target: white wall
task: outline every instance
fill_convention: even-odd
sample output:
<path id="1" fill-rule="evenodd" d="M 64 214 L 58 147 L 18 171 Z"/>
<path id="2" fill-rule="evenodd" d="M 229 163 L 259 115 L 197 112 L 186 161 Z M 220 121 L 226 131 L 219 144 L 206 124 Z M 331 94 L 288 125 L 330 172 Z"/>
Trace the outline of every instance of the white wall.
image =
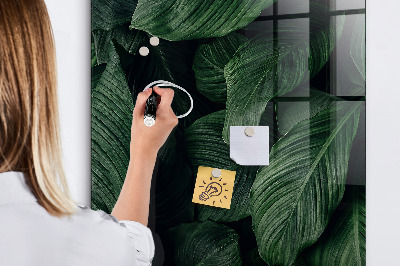
<path id="1" fill-rule="evenodd" d="M 367 0 L 366 12 L 367 26 L 367 72 L 366 76 L 367 80 L 367 127 L 366 131 L 367 135 L 367 224 L 367 265 L 400 265 L 399 257 L 400 253 L 400 133 L 400 66 L 399 44 L 400 40 L 399 28 L 400 22 L 400 2 L 396 0 L 381 1 L 377 0 Z"/>
<path id="2" fill-rule="evenodd" d="M 90 206 L 90 89 L 90 0 L 45 0 L 53 27 L 56 44 L 57 54 L 61 131 L 62 140 L 64 155 L 64 163 L 70 189 L 73 197 L 78 203 Z"/>
<path id="3" fill-rule="evenodd" d="M 400 23 L 400 2 L 395 0 L 380 1 L 376 0 L 367 0 L 367 186 L 367 265 L 400 265 L 398 258 L 400 250 L 400 109 L 400 87 L 399 83 L 400 73 L 399 65 L 400 61 L 399 51 L 400 35 L 397 27 Z M 58 55 L 59 79 L 62 137 L 65 159 L 65 165 L 69 183 L 74 199 L 85 204 L 90 204 L 90 0 L 46 0 L 54 28 Z"/>

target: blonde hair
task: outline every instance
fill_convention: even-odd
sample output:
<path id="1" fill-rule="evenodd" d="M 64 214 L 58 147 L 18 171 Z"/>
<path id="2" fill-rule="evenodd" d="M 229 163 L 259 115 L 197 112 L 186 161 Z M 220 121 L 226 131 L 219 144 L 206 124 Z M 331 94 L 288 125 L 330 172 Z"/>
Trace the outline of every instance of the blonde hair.
<path id="1" fill-rule="evenodd" d="M 45 4 L 43 0 L 0 0 L 0 172 L 13 171 L 20 171 L 24 173 L 26 182 L 39 202 L 51 215 L 60 216 L 72 214 L 76 207 L 69 194 L 62 163 L 62 156 L 59 129 L 59 123 L 55 50 L 53 34 L 50 21 Z"/>

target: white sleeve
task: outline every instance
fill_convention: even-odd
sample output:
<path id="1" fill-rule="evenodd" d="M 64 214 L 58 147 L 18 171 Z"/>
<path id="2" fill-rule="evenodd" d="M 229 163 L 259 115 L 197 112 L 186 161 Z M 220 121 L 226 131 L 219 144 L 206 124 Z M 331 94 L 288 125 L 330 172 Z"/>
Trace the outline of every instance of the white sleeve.
<path id="1" fill-rule="evenodd" d="M 136 251 L 136 257 L 138 261 L 144 265 L 151 265 L 154 256 L 155 248 L 154 242 L 151 230 L 149 228 L 138 222 L 125 220 L 122 220 L 118 222 L 127 229 L 129 238 L 133 240 Z"/>
<path id="2" fill-rule="evenodd" d="M 101 210 L 93 211 L 98 214 L 103 221 L 108 220 L 112 221 L 121 226 L 121 228 L 125 228 L 130 245 L 135 253 L 136 263 L 135 265 L 145 266 L 143 265 L 151 265 L 154 255 L 155 251 L 155 247 L 153 238 L 151 230 L 149 228 L 138 222 L 126 220 L 122 220 L 120 221 L 112 215 L 108 214 Z M 85 209 L 91 210 L 87 206 Z"/>

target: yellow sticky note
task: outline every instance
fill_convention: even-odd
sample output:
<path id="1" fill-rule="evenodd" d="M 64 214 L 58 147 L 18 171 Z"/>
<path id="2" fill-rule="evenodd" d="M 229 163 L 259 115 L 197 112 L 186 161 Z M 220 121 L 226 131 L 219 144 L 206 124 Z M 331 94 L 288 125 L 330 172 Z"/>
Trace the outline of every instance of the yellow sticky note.
<path id="1" fill-rule="evenodd" d="M 196 181 L 192 202 L 211 206 L 223 208 L 230 209 L 231 202 L 236 172 L 222 169 L 218 169 L 210 167 L 199 166 Z M 213 177 L 213 170 L 217 171 L 217 177 Z"/>

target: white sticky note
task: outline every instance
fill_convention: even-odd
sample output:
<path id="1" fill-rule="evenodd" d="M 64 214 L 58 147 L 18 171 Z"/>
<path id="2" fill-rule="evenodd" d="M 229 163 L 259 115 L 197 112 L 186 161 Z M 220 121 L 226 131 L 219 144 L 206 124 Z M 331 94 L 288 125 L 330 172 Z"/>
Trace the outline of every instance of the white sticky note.
<path id="1" fill-rule="evenodd" d="M 230 126 L 230 158 L 240 165 L 269 165 L 269 126 Z"/>

